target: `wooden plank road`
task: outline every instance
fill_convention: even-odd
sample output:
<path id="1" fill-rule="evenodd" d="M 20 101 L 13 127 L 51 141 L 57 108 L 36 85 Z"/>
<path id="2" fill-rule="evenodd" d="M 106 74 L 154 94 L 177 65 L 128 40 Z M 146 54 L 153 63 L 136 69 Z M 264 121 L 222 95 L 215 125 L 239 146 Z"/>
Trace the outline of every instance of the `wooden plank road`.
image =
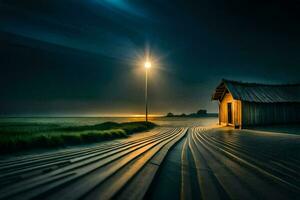
<path id="1" fill-rule="evenodd" d="M 299 199 L 300 191 L 299 155 L 300 149 L 300 137 L 295 135 L 288 135 L 265 134 L 254 132 L 249 132 L 242 130 L 236 130 L 223 128 L 209 129 L 198 127 L 189 129 L 188 135 L 185 139 L 189 144 L 188 148 L 191 150 L 196 168 L 198 184 L 201 196 L 193 196 L 193 194 L 189 194 L 192 198 L 205 199 Z M 190 193 L 188 188 L 181 193 Z M 187 149 L 182 150 L 187 152 Z"/>
<path id="2" fill-rule="evenodd" d="M 187 128 L 167 128 L 155 130 L 141 137 L 122 140 L 118 143 L 104 143 L 94 147 L 42 155 L 26 156 L 24 158 L 1 161 L 0 166 L 0 198 L 5 199 L 57 199 L 100 198 L 97 194 L 101 192 L 101 199 L 108 199 L 117 194 L 117 192 L 125 187 L 133 187 L 126 183 L 134 178 L 137 179 L 136 174 L 142 170 L 149 168 L 148 172 L 144 172 L 149 176 L 149 186 L 156 172 L 150 168 L 151 164 L 157 166 L 160 164 L 170 148 L 186 134 Z M 146 192 L 141 190 L 136 195 L 141 196 Z"/>
<path id="3" fill-rule="evenodd" d="M 219 128 L 192 127 L 188 128 L 174 128 L 158 128 L 146 133 L 137 134 L 125 139 L 106 142 L 88 146 L 50 152 L 37 155 L 29 155 L 21 157 L 14 157 L 0 161 L 0 199 L 105 199 L 164 199 L 160 194 L 178 194 L 176 199 L 298 199 L 300 193 L 299 156 L 285 156 L 291 152 L 290 148 L 299 154 L 300 137 L 288 135 L 270 135 L 262 133 Z M 170 168 L 174 163 L 170 156 L 178 158 L 178 177 L 174 177 Z M 158 183 L 162 181 L 167 184 L 164 188 Z M 175 190 L 166 192 L 169 187 Z M 174 178 L 178 180 L 175 184 Z M 176 151 L 172 150 L 176 146 Z M 172 176 L 172 180 L 167 179 Z"/>

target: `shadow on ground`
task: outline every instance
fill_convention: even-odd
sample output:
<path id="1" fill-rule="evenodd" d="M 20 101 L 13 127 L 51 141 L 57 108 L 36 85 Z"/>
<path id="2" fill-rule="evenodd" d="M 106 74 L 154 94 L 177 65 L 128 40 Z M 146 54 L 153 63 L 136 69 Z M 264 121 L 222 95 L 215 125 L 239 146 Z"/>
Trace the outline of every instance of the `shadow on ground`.
<path id="1" fill-rule="evenodd" d="M 300 124 L 293 124 L 291 125 L 280 125 L 264 126 L 260 126 L 248 128 L 246 129 L 253 130 L 269 132 L 282 133 L 293 134 L 300 135 Z"/>

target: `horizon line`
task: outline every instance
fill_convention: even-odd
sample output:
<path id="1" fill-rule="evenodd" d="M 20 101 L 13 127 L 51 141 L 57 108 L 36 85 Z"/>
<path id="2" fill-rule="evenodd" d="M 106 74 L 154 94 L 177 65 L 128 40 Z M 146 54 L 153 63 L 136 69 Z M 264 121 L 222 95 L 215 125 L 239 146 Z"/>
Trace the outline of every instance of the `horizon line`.
<path id="1" fill-rule="evenodd" d="M 14 115 L 0 115 L 0 118 L 42 118 L 85 118 L 83 117 L 90 118 L 98 118 L 96 117 L 102 118 L 106 118 L 104 117 L 111 118 L 124 118 L 128 117 L 133 118 L 145 118 L 145 114 L 98 114 L 100 115 L 94 114 L 75 114 L 71 115 L 55 114 L 30 114 L 32 115 L 24 114 L 16 114 Z M 165 114 L 151 114 L 147 116 L 150 117 L 163 117 L 167 115 Z M 210 113 L 206 113 L 209 114 L 216 114 L 219 112 L 212 112 Z"/>
<path id="2" fill-rule="evenodd" d="M 65 115 L 59 114 L 40 114 L 32 115 L 22 114 L 19 114 L 15 115 L 0 115 L 0 118 L 30 118 L 37 117 L 44 118 L 42 117 L 53 118 L 60 118 L 58 117 L 65 118 L 74 118 L 89 117 L 93 118 L 92 117 L 98 118 L 96 117 L 104 117 L 102 118 L 108 117 L 106 118 L 112 117 L 110 118 L 118 117 L 123 118 L 121 117 L 127 118 L 125 117 L 140 118 L 145 118 L 145 115 L 139 114 L 108 114 L 96 115 L 90 114 L 86 115 L 82 114 Z M 148 117 L 162 117 L 166 115 L 158 114 L 150 114 L 152 115 L 148 115 Z"/>

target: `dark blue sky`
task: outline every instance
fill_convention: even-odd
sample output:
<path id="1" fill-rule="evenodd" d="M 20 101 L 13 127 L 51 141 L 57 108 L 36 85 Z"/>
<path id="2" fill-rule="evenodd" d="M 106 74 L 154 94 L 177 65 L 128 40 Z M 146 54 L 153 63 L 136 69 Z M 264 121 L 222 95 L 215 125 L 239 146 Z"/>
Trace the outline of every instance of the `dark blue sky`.
<path id="1" fill-rule="evenodd" d="M 253 82 L 280 83 L 300 82 L 300 0 L 231 0 L 165 1 L 90 0 L 53 0 L 49 1 L 33 0 L 0 0 L 0 80 L 1 86 L 0 115 L 61 115 L 142 114 L 144 109 L 144 71 L 141 65 L 146 49 L 150 51 L 153 62 L 149 80 L 150 112 L 160 114 L 170 111 L 175 112 L 192 112 L 204 107 L 211 112 L 217 112 L 217 104 L 210 101 L 211 94 L 222 78 Z"/>

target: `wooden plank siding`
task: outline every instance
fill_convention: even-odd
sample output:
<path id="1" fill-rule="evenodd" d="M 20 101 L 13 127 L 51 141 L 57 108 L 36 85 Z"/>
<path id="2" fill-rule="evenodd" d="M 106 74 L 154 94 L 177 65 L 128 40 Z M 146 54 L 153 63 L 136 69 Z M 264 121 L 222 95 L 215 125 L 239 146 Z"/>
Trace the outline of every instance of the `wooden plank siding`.
<path id="1" fill-rule="evenodd" d="M 242 103 L 242 120 L 243 118 L 242 125 L 243 127 L 247 126 L 262 125 L 275 124 L 298 123 L 300 122 L 300 103 L 255 103 L 244 101 Z"/>
<path id="2" fill-rule="evenodd" d="M 242 104 L 240 100 L 234 100 L 231 94 L 230 93 L 226 93 L 223 98 L 221 102 L 219 102 L 219 123 L 222 125 L 236 126 L 236 127 L 241 125 L 242 112 L 241 111 Z M 228 103 L 232 103 L 232 115 L 233 123 L 231 124 L 228 123 L 228 114 L 227 105 Z"/>

